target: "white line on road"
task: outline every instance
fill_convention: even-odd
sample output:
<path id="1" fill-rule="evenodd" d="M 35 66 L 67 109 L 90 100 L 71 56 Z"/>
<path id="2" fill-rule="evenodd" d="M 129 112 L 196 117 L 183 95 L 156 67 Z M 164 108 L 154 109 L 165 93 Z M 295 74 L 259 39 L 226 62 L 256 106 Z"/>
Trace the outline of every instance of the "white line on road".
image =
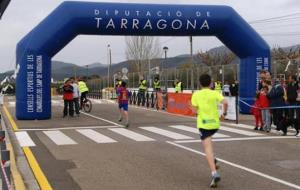
<path id="1" fill-rule="evenodd" d="M 17 139 L 21 147 L 29 147 L 36 146 L 35 144 L 27 132 L 15 132 L 16 136 Z"/>
<path id="2" fill-rule="evenodd" d="M 169 126 L 169 127 L 185 131 L 190 132 L 195 134 L 199 134 L 199 129 L 193 127 L 189 127 L 184 125 L 173 125 Z M 223 138 L 230 137 L 230 136 L 219 133 L 217 133 L 213 135 L 213 138 Z"/>
<path id="3" fill-rule="evenodd" d="M 17 131 L 50 131 L 63 130 L 67 130 L 82 129 L 100 129 L 113 128 L 120 127 L 118 126 L 86 126 L 84 127 L 70 127 L 54 128 L 48 128 L 50 129 L 42 128 L 30 128 L 20 129 Z"/>
<path id="4" fill-rule="evenodd" d="M 254 126 L 249 125 L 245 124 L 241 124 L 227 123 L 222 123 L 222 124 L 234 127 L 242 128 L 246 129 L 250 129 L 253 130 L 254 128 Z M 270 133 L 277 134 L 277 135 L 281 133 L 275 129 L 277 128 L 275 126 L 271 128 L 274 129 L 270 131 Z M 295 130 L 288 130 L 287 136 L 288 135 L 293 135 L 295 134 Z"/>
<path id="5" fill-rule="evenodd" d="M 107 122 L 120 127 L 125 127 L 119 124 L 106 119 L 95 116 L 94 115 L 83 112 L 80 112 L 83 114 L 89 116 L 93 118 Z"/>
<path id="6" fill-rule="evenodd" d="M 217 158 L 218 160 L 219 161 L 226 164 L 231 166 L 248 172 L 254 174 L 268 179 L 282 184 L 296 189 L 300 189 L 300 186 L 297 185 L 280 179 L 266 174 L 260 172 L 243 166 L 227 161 L 219 158 Z M 168 143 L 175 146 L 189 151 L 195 153 L 199 155 L 205 156 L 205 154 L 199 151 L 186 147 L 182 145 L 177 144 L 173 142 L 169 142 L 168 140 L 167 144 Z"/>
<path id="7" fill-rule="evenodd" d="M 177 140 L 189 139 L 193 139 L 193 138 L 188 136 L 177 133 L 170 131 L 162 129 L 155 127 L 140 127 L 140 128 L 157 134 L 171 138 Z"/>
<path id="8" fill-rule="evenodd" d="M 91 99 L 92 103 L 101 104 L 103 104 L 103 101 L 98 99 Z"/>
<path id="9" fill-rule="evenodd" d="M 218 139 L 214 139 L 211 141 L 217 142 L 240 141 L 258 140 L 263 140 L 280 139 L 296 139 L 299 137 L 293 136 L 266 136 L 264 137 L 250 137 L 234 138 L 230 138 Z M 186 143 L 190 143 L 201 142 L 201 140 L 183 140 L 179 141 L 173 141 L 176 143 L 182 144 Z"/>
<path id="10" fill-rule="evenodd" d="M 88 129 L 82 129 L 78 130 L 75 131 L 77 131 L 86 137 L 97 143 L 113 143 L 118 141 L 115 141 L 115 140 L 111 138 L 101 134 L 101 133 L 94 131 L 96 130 Z"/>
<path id="11" fill-rule="evenodd" d="M 8 102 L 10 107 L 15 107 L 16 103 L 17 102 Z"/>
<path id="12" fill-rule="evenodd" d="M 221 130 L 233 133 L 241 134 L 247 136 L 261 136 L 264 134 L 252 132 L 243 130 L 237 129 L 230 127 L 221 126 L 220 129 Z"/>
<path id="13" fill-rule="evenodd" d="M 78 144 L 75 141 L 60 131 L 43 131 L 43 133 L 49 137 L 55 144 L 60 145 L 71 145 Z"/>
<path id="14" fill-rule="evenodd" d="M 120 128 L 111 128 L 113 129 L 108 129 L 110 130 L 121 135 L 136 141 L 156 141 L 153 139 L 148 137 L 137 133 L 129 130 L 128 129 Z"/>

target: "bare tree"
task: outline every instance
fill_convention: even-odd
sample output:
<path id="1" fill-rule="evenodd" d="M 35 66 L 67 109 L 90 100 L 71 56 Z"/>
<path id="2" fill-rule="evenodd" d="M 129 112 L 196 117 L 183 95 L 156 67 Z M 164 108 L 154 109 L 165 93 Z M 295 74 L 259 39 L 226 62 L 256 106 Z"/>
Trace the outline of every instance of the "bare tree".
<path id="1" fill-rule="evenodd" d="M 145 69 L 147 64 L 151 59 L 160 57 L 162 53 L 159 43 L 158 38 L 154 37 L 146 36 L 128 36 L 130 37 L 125 37 L 126 45 L 126 54 L 128 61 L 129 59 L 132 64 L 132 68 L 130 69 L 139 73 L 139 75 L 143 75 L 143 73 Z"/>

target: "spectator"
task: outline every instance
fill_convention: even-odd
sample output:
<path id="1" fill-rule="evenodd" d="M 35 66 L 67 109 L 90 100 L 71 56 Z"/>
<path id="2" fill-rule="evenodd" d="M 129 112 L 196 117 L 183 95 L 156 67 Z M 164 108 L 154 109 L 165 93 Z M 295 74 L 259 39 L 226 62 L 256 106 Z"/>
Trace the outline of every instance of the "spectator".
<path id="1" fill-rule="evenodd" d="M 262 120 L 261 107 L 259 99 L 260 93 L 257 93 L 255 99 L 255 101 L 252 107 L 251 108 L 250 112 L 252 113 L 255 118 L 255 126 L 254 130 L 258 130 L 260 127 L 260 130 L 263 130 L 263 124 Z"/>
<path id="2" fill-rule="evenodd" d="M 266 80 L 266 71 L 265 70 L 261 70 L 260 73 L 260 78 L 258 87 L 258 91 L 261 91 L 263 87 L 263 84 Z"/>
<path id="3" fill-rule="evenodd" d="M 182 91 L 182 82 L 180 80 L 176 79 L 175 78 L 174 85 L 175 89 L 175 93 L 181 93 Z"/>
<path id="4" fill-rule="evenodd" d="M 222 88 L 224 96 L 230 96 L 230 86 L 227 81 L 226 81 L 224 85 L 223 86 L 223 90 Z"/>
<path id="5" fill-rule="evenodd" d="M 221 94 L 222 94 L 222 85 L 220 81 L 216 81 L 214 84 L 215 88 L 213 89 L 215 90 Z"/>
<path id="6" fill-rule="evenodd" d="M 280 81 L 276 81 L 269 93 L 268 92 L 267 96 L 270 101 L 270 107 L 281 107 L 285 105 L 284 98 L 284 90 L 280 83 L 278 82 Z M 276 109 L 272 109 L 273 121 L 274 125 L 276 125 L 278 131 L 279 130 L 280 130 L 278 126 L 279 122 L 283 119 L 283 109 L 278 108 Z"/>
<path id="7" fill-rule="evenodd" d="M 74 113 L 73 104 L 73 86 L 71 84 L 71 80 L 69 79 L 67 79 L 63 87 L 63 96 L 64 104 L 63 117 L 67 116 L 69 113 L 69 116 L 73 117 Z"/>
<path id="8" fill-rule="evenodd" d="M 145 77 L 141 77 L 140 83 L 139 83 L 138 98 L 138 107 L 142 101 L 142 106 L 146 105 L 145 104 L 146 99 L 145 98 L 146 93 L 147 89 L 147 81 L 143 78 Z"/>
<path id="9" fill-rule="evenodd" d="M 296 126 L 299 130 L 300 126 L 300 108 L 297 108 L 296 111 L 296 118 L 297 118 L 296 122 L 297 120 L 296 125 L 298 126 Z M 297 96 L 296 102 L 297 100 L 297 106 L 300 106 L 300 81 L 298 81 L 298 85 Z M 296 135 L 298 137 L 300 137 L 299 131 Z"/>
<path id="10" fill-rule="evenodd" d="M 72 77 L 71 79 L 70 77 L 72 88 L 73 86 L 73 101 L 75 108 L 75 112 L 79 118 L 80 113 L 79 110 L 79 98 L 81 94 L 80 95 L 79 85 L 78 87 L 78 82 L 74 80 L 76 79 Z"/>
<path id="11" fill-rule="evenodd" d="M 266 108 L 270 107 L 269 106 L 269 101 L 267 97 L 269 90 L 268 86 L 264 85 L 263 88 L 260 93 L 259 98 L 259 102 L 262 110 L 261 110 L 263 122 L 263 128 L 260 129 L 263 130 L 264 130 L 268 132 L 272 129 L 271 128 L 270 110 Z"/>
<path id="12" fill-rule="evenodd" d="M 230 92 L 231 96 L 238 96 L 239 86 L 239 84 L 237 80 L 236 79 L 234 83 L 230 85 Z"/>
<path id="13" fill-rule="evenodd" d="M 297 104 L 297 100 L 298 92 L 297 94 L 298 87 L 297 80 L 296 76 L 292 75 L 294 76 L 289 76 L 288 80 L 287 91 L 287 102 L 289 106 L 296 106 Z M 295 125 L 295 122 L 294 122 L 296 118 L 295 117 L 295 108 L 290 108 L 288 111 L 288 117 Z"/>

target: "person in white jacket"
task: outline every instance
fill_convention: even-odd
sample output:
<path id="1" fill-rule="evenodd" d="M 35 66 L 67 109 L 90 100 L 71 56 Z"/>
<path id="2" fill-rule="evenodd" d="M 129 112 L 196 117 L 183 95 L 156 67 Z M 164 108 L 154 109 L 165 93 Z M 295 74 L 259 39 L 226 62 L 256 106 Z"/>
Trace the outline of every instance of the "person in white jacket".
<path id="1" fill-rule="evenodd" d="M 74 79 L 76 78 L 71 78 L 73 89 L 73 100 L 75 107 L 75 112 L 79 118 L 80 113 L 79 108 L 79 99 L 81 95 L 80 92 L 77 80 Z"/>

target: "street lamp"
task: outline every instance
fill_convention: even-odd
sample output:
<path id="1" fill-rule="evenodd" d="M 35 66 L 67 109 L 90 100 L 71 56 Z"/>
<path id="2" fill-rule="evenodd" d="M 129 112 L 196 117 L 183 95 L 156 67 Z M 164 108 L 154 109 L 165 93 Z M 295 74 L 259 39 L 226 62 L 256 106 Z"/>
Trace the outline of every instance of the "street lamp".
<path id="1" fill-rule="evenodd" d="M 167 82 L 168 78 L 167 80 L 168 75 L 167 60 L 167 52 L 169 48 L 165 46 L 164 48 L 163 46 L 163 50 L 165 55 L 165 61 L 166 75 L 164 78 L 165 82 L 164 80 L 165 87 L 166 92 L 167 90 Z"/>
<path id="2" fill-rule="evenodd" d="M 89 72 L 88 67 L 90 66 L 86 65 L 87 78 L 87 80 L 89 76 Z"/>
<path id="3" fill-rule="evenodd" d="M 112 62 L 111 57 L 111 51 L 110 44 L 107 45 L 108 55 L 108 70 L 107 77 L 108 83 L 108 87 L 110 87 L 110 77 L 111 63 Z"/>

